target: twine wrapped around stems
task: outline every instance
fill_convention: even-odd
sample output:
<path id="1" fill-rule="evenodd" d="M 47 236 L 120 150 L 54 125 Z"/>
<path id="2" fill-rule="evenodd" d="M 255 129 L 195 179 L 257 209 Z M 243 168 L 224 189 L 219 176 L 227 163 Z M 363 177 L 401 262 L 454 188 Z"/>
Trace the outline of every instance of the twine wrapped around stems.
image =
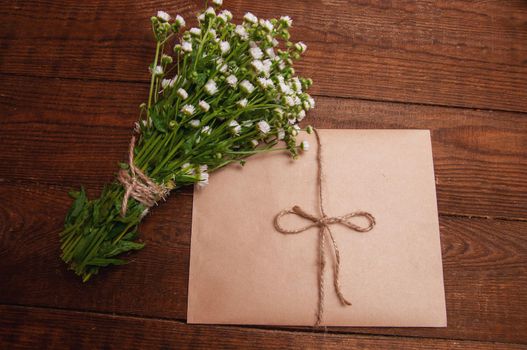
<path id="1" fill-rule="evenodd" d="M 284 234 L 297 234 L 314 227 L 319 227 L 319 240 L 318 279 L 319 283 L 318 288 L 318 303 L 315 326 L 319 326 L 321 324 L 324 311 L 324 270 L 326 262 L 325 242 L 328 236 L 332 243 L 331 246 L 335 255 L 334 270 L 334 287 L 337 295 L 342 305 L 347 306 L 352 305 L 344 296 L 341 290 L 339 275 L 340 271 L 340 253 L 332 232 L 330 228 L 331 224 L 340 224 L 352 230 L 359 232 L 367 232 L 373 229 L 376 223 L 374 216 L 367 212 L 363 211 L 357 211 L 342 216 L 330 217 L 326 214 L 324 206 L 324 196 L 322 186 L 323 177 L 322 162 L 322 146 L 318 131 L 314 129 L 317 142 L 317 162 L 318 170 L 317 183 L 319 199 L 319 206 L 320 216 L 311 215 L 303 210 L 300 206 L 296 205 L 290 209 L 283 210 L 276 215 L 274 221 L 274 225 L 277 231 Z M 312 223 L 297 229 L 286 229 L 280 223 L 280 219 L 285 216 L 293 214 L 311 221 Z M 364 217 L 368 222 L 368 226 L 362 227 L 349 221 L 352 217 Z"/>
<path id="2" fill-rule="evenodd" d="M 125 190 L 121 206 L 121 215 L 125 216 L 127 210 L 129 198 L 131 197 L 148 207 L 151 207 L 158 202 L 158 201 L 167 197 L 169 193 L 169 189 L 162 184 L 158 184 L 148 176 L 134 164 L 134 149 L 136 140 L 135 136 L 132 136 L 129 146 L 129 161 L 128 159 L 129 170 L 123 169 L 120 170 L 117 177 L 118 181 L 124 186 Z"/>

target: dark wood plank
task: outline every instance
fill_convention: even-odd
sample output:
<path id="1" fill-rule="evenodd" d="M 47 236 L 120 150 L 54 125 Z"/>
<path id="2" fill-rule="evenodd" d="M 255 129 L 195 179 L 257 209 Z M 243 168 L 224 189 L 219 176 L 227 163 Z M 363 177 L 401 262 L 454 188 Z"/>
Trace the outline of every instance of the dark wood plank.
<path id="1" fill-rule="evenodd" d="M 526 349 L 527 347 L 519 344 L 487 343 L 468 341 L 406 338 L 400 337 L 379 337 L 363 335 L 344 335 L 329 333 L 297 332 L 246 328 L 231 326 L 218 326 L 188 325 L 182 322 L 74 312 L 69 311 L 7 306 L 0 306 L 0 343 L 8 347 L 14 346 L 21 349 L 50 348 L 64 348 L 87 349 L 99 348 L 154 349 L 158 348 L 169 349 L 208 349 L 212 348 L 289 349 L 338 349 L 347 348 L 371 350 L 376 349 L 402 349 L 406 350 L 419 349 L 441 350 L 472 349 L 487 350 L 510 349 Z"/>
<path id="2" fill-rule="evenodd" d="M 104 272 L 88 284 L 82 284 L 72 273 L 67 271 L 59 259 L 58 242 L 63 217 L 70 203 L 63 187 L 3 183 L 0 187 L 0 269 L 1 282 L 0 303 L 52 307 L 185 320 L 186 311 L 192 196 L 187 193 L 174 194 L 163 204 L 156 208 L 143 224 L 141 238 L 148 244 L 145 249 L 133 255 L 130 264 Z M 402 335 L 424 337 L 482 340 L 527 343 L 527 261 L 527 222 L 514 221 L 441 217 L 440 221 L 448 318 L 448 328 L 331 328 L 334 332 Z"/>
<path id="3" fill-rule="evenodd" d="M 116 163 L 125 158 L 133 123 L 137 116 L 137 107 L 147 93 L 147 85 L 141 84 L 38 78 L 8 77 L 0 82 L 0 104 L 4 112 L 0 124 L 0 179 L 7 181 L 33 181 L 45 184 L 78 187 L 83 184 L 90 188 L 100 188 L 103 183 L 110 181 L 117 170 Z M 318 97 L 317 106 L 306 121 L 322 128 L 410 128 L 431 129 L 440 213 L 446 214 L 527 219 L 527 119 L 525 114 L 461 109 Z"/>
<path id="4" fill-rule="evenodd" d="M 265 17 L 289 14 L 295 19 L 293 34 L 294 40 L 304 40 L 309 46 L 309 50 L 298 71 L 315 79 L 313 93 L 323 95 L 520 111 L 527 112 L 527 2 L 520 0 L 503 2 L 499 0 L 487 1 L 354 1 L 334 0 L 325 2 L 296 0 L 286 2 L 278 0 L 258 1 L 231 0 L 225 2 L 239 20 L 246 10 Z M 188 18 L 204 5 L 202 0 L 165 2 L 158 0 L 136 2 L 128 0 L 83 2 L 64 0 L 54 2 L 31 0 L 23 2 L 4 2 L 0 9 L 3 20 L 0 24 L 2 55 L 0 61 L 0 71 L 18 75 L 79 78 L 128 81 L 145 81 L 149 80 L 147 68 L 153 54 L 153 44 L 150 38 L 149 17 L 162 7 L 172 13 L 180 12 Z"/>

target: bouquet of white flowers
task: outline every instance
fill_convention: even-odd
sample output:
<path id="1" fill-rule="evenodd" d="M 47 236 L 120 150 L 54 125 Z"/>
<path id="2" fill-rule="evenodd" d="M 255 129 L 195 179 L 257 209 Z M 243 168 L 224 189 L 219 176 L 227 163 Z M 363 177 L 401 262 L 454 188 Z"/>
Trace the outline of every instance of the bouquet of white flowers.
<path id="1" fill-rule="evenodd" d="M 136 241 L 138 224 L 156 202 L 165 198 L 171 189 L 190 184 L 207 185 L 210 172 L 235 162 L 243 164 L 247 156 L 278 149 L 287 150 L 296 158 L 300 149 L 308 150 L 307 142 L 297 144 L 298 124 L 314 106 L 314 100 L 304 91 L 312 84 L 311 80 L 295 76 L 293 64 L 306 50 L 306 44 L 290 42 L 289 29 L 293 21 L 286 16 L 279 19 L 263 20 L 250 13 L 245 14 L 242 25 L 232 23 L 232 14 L 226 10 L 216 13 L 217 8 L 210 7 L 198 16 L 199 26 L 182 32 L 186 21 L 179 15 L 174 18 L 161 10 L 151 19 L 156 45 L 154 62 L 150 65 L 151 81 L 148 102 L 141 105 L 141 111 L 130 146 L 129 161 L 122 164 L 116 181 L 106 186 L 99 198 L 88 200 L 83 189 L 71 193 L 75 200 L 65 220 L 65 228 L 61 235 L 62 259 L 85 281 L 98 272 L 101 267 L 122 264 L 126 261 L 115 257 L 125 252 L 143 248 L 143 244 Z M 169 41 L 180 34 L 180 39 L 175 46 L 169 46 Z M 168 48 L 173 48 L 173 55 L 166 54 Z M 283 140 L 284 147 L 273 147 Z M 221 0 L 215 0 L 213 5 L 220 6 Z"/>

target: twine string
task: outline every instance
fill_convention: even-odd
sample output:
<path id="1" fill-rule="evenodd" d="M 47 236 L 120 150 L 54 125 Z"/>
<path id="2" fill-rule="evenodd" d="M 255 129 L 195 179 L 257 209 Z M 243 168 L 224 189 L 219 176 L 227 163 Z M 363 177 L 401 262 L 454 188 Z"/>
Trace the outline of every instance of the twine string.
<path id="1" fill-rule="evenodd" d="M 326 261 L 325 250 L 326 239 L 329 238 L 335 259 L 333 266 L 334 282 L 334 288 L 339 300 L 343 306 L 347 306 L 351 305 L 342 292 L 339 275 L 341 262 L 339 249 L 329 225 L 339 224 L 357 232 L 367 232 L 373 229 L 376 223 L 374 216 L 367 212 L 363 211 L 356 211 L 340 216 L 331 217 L 326 214 L 324 206 L 323 178 L 322 161 L 322 145 L 318 131 L 314 129 L 317 142 L 317 161 L 318 171 L 317 182 L 319 202 L 319 216 L 312 215 L 303 210 L 300 206 L 296 205 L 292 208 L 283 210 L 276 215 L 274 221 L 275 229 L 279 232 L 285 234 L 297 234 L 308 230 L 314 227 L 318 227 L 319 244 L 318 255 L 318 302 L 315 326 L 319 326 L 321 324 L 324 312 L 324 301 L 325 297 L 324 282 L 324 272 Z M 308 225 L 295 229 L 288 229 L 283 227 L 280 222 L 283 217 L 289 215 L 296 215 L 312 222 Z M 356 217 L 360 217 L 364 218 L 368 221 L 368 225 L 363 227 L 353 223 L 351 219 Z"/>
<path id="2" fill-rule="evenodd" d="M 135 136 L 132 136 L 129 146 L 128 162 L 129 170 L 121 169 L 118 174 L 117 179 L 123 186 L 125 189 L 125 193 L 121 205 L 121 215 L 124 217 L 127 211 L 129 198 L 131 197 L 146 206 L 151 207 L 156 204 L 159 200 L 164 199 L 168 196 L 169 190 L 166 186 L 157 183 L 149 177 L 139 168 L 134 163 L 134 149 L 136 141 Z"/>

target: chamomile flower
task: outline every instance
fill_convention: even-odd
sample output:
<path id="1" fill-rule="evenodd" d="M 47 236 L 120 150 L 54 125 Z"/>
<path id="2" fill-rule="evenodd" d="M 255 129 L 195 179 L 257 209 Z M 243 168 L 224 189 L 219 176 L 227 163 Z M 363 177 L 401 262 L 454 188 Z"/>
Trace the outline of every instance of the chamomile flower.
<path id="1" fill-rule="evenodd" d="M 299 42 L 295 44 L 295 49 L 299 51 L 300 53 L 304 53 L 307 49 L 307 44 L 306 46 L 303 42 Z"/>
<path id="2" fill-rule="evenodd" d="M 160 76 L 163 75 L 163 67 L 159 65 L 158 65 L 152 70 L 152 74 L 156 76 Z"/>
<path id="3" fill-rule="evenodd" d="M 213 17 L 217 16 L 216 15 L 214 8 L 210 7 L 208 7 L 205 12 L 205 16 Z"/>
<path id="4" fill-rule="evenodd" d="M 268 57 L 272 59 L 273 59 L 277 56 L 276 55 L 273 48 L 271 47 L 270 47 L 266 49 L 265 52 L 267 56 Z"/>
<path id="5" fill-rule="evenodd" d="M 223 55 L 227 54 L 230 51 L 231 47 L 228 41 L 221 41 L 219 46 L 222 54 Z"/>
<path id="6" fill-rule="evenodd" d="M 235 135 L 239 135 L 241 131 L 241 127 L 237 121 L 233 120 L 231 121 L 230 121 L 228 125 L 229 125 L 231 132 Z"/>
<path id="7" fill-rule="evenodd" d="M 297 118 L 298 122 L 302 121 L 306 116 L 306 112 L 303 110 L 301 110 L 298 115 Z"/>
<path id="8" fill-rule="evenodd" d="M 248 94 L 251 94 L 254 90 L 254 85 L 252 84 L 247 80 L 244 80 L 239 84 L 242 91 Z"/>
<path id="9" fill-rule="evenodd" d="M 252 146 L 256 148 L 258 146 L 259 142 L 259 141 L 254 139 L 252 140 L 251 141 Z"/>
<path id="10" fill-rule="evenodd" d="M 203 187 L 209 184 L 209 178 L 208 169 L 207 165 L 201 165 L 199 168 L 199 175 L 198 173 L 199 180 L 197 184 L 199 187 Z"/>
<path id="11" fill-rule="evenodd" d="M 257 60 L 253 60 L 252 62 L 251 60 L 251 65 L 254 69 L 256 73 L 260 74 L 261 73 L 264 71 L 264 66 L 262 62 L 263 61 Z"/>
<path id="12" fill-rule="evenodd" d="M 284 102 L 286 105 L 291 107 L 295 105 L 295 103 L 293 97 L 289 96 L 285 96 L 284 101 Z"/>
<path id="13" fill-rule="evenodd" d="M 186 23 L 183 17 L 179 15 L 177 15 L 174 22 L 178 27 L 182 28 L 186 26 Z"/>
<path id="14" fill-rule="evenodd" d="M 243 17 L 245 21 L 252 24 L 256 24 L 258 22 L 258 18 L 253 14 L 251 12 L 247 12 Z"/>
<path id="15" fill-rule="evenodd" d="M 210 106 L 206 101 L 202 100 L 198 103 L 198 105 L 201 111 L 206 112 L 208 112 L 210 108 Z"/>
<path id="16" fill-rule="evenodd" d="M 263 120 L 257 123 L 257 127 L 259 131 L 263 134 L 267 134 L 271 129 L 270 125 L 265 121 Z"/>
<path id="17" fill-rule="evenodd" d="M 190 163 L 186 163 L 181 166 L 181 168 L 182 170 L 185 175 L 194 176 L 195 174 L 195 169 Z"/>
<path id="18" fill-rule="evenodd" d="M 283 140 L 285 137 L 285 130 L 283 128 L 279 128 L 281 129 L 278 129 L 277 134 L 277 139 L 279 140 Z"/>
<path id="19" fill-rule="evenodd" d="M 209 125 L 205 126 L 201 129 L 201 133 L 206 135 L 210 135 L 212 131 L 212 130 Z"/>
<path id="20" fill-rule="evenodd" d="M 182 107 L 181 112 L 186 115 L 189 116 L 195 113 L 195 107 L 193 105 L 187 104 Z"/>
<path id="21" fill-rule="evenodd" d="M 223 2 L 223 0 L 212 0 L 212 3 L 217 6 L 221 6 Z"/>
<path id="22" fill-rule="evenodd" d="M 238 80 L 236 76 L 234 75 L 229 75 L 226 79 L 227 84 L 232 87 L 236 87 Z"/>
<path id="23" fill-rule="evenodd" d="M 170 86 L 172 80 L 170 79 L 162 79 L 161 83 L 161 87 L 164 89 L 165 89 Z"/>
<path id="24" fill-rule="evenodd" d="M 263 57 L 263 53 L 261 49 L 257 46 L 255 47 L 250 48 L 249 52 L 253 59 L 258 60 L 262 58 Z"/>
<path id="25" fill-rule="evenodd" d="M 181 44 L 181 49 L 185 52 L 192 52 L 192 43 L 187 41 L 182 41 Z"/>
<path id="26" fill-rule="evenodd" d="M 163 11 L 158 11 L 157 13 L 157 17 L 163 21 L 166 22 L 170 21 L 171 17 L 167 12 Z"/>
<path id="27" fill-rule="evenodd" d="M 272 32 L 273 28 L 274 28 L 272 23 L 268 20 L 266 20 L 260 19 L 259 24 L 268 32 Z"/>
<path id="28" fill-rule="evenodd" d="M 287 28 L 291 27 L 292 25 L 292 19 L 288 16 L 283 16 L 280 18 L 280 22 Z"/>
<path id="29" fill-rule="evenodd" d="M 213 95 L 218 91 L 218 89 L 215 81 L 211 79 L 205 84 L 204 88 L 207 93 L 208 94 L 212 96 Z"/>
<path id="30" fill-rule="evenodd" d="M 245 108 L 247 106 L 248 102 L 247 98 L 244 98 L 240 100 L 236 103 L 239 108 Z"/>
<path id="31" fill-rule="evenodd" d="M 183 100 L 187 99 L 188 98 L 188 94 L 186 90 L 182 88 L 179 88 L 177 91 L 177 95 Z"/>
<path id="32" fill-rule="evenodd" d="M 199 127 L 201 123 L 200 120 L 196 119 L 191 120 L 189 123 L 193 128 L 195 128 Z"/>
<path id="33" fill-rule="evenodd" d="M 219 16 L 222 16 L 225 17 L 229 22 L 233 17 L 232 13 L 228 10 L 224 10 L 220 12 Z"/>
<path id="34" fill-rule="evenodd" d="M 241 40 L 245 41 L 248 40 L 248 33 L 246 29 L 242 26 L 241 25 L 237 25 L 235 29 L 235 33 L 239 36 Z"/>
<path id="35" fill-rule="evenodd" d="M 198 37 L 201 36 L 201 29 L 197 28 L 191 28 L 189 31 L 191 35 Z"/>
<path id="36" fill-rule="evenodd" d="M 310 147 L 309 142 L 305 140 L 301 142 L 300 147 L 303 151 L 308 151 Z"/>

